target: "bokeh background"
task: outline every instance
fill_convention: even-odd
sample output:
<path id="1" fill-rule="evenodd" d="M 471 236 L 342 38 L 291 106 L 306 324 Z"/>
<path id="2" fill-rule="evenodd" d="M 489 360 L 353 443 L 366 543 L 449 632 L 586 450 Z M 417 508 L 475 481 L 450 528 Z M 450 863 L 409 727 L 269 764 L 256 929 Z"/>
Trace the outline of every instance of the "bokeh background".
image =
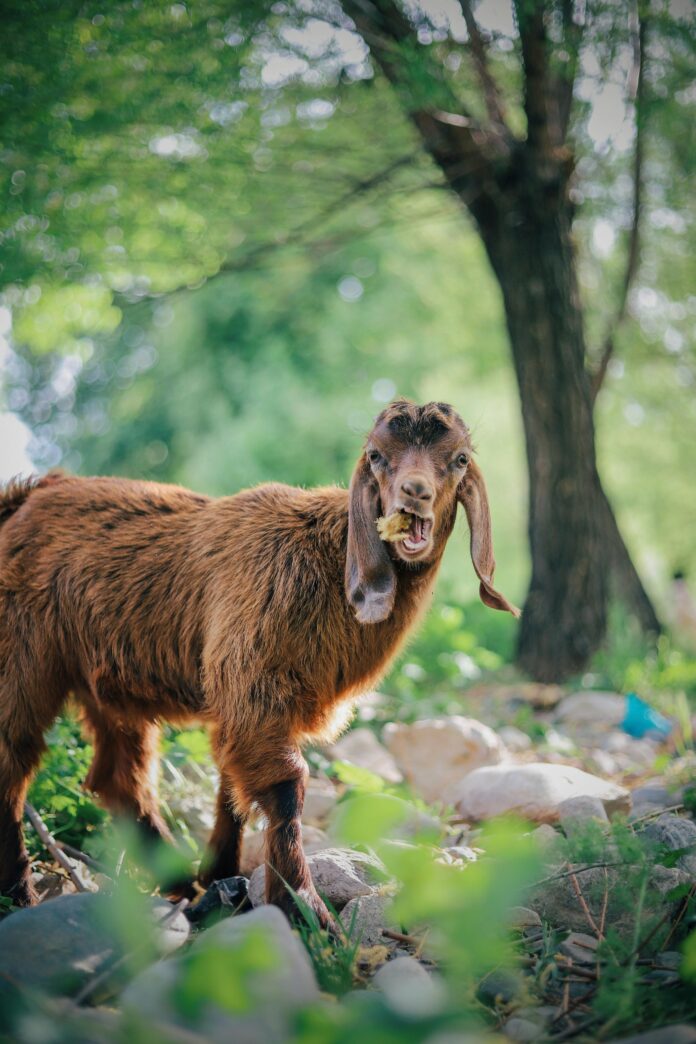
<path id="1" fill-rule="evenodd" d="M 346 482 L 373 415 L 394 395 L 451 401 L 472 427 L 491 495 L 499 582 L 512 599 L 523 600 L 529 571 L 526 531 L 526 477 L 520 413 L 499 292 L 477 234 L 424 153 L 392 88 L 375 71 L 362 38 L 342 25 L 334 5 L 232 5 L 202 0 L 195 3 L 38 3 L 9 10 L 1 86 L 4 231 L 0 247 L 1 477 L 58 465 L 83 474 L 112 473 L 176 482 L 217 495 L 270 479 L 304 484 Z M 694 465 L 696 426 L 692 173 L 694 93 L 687 40 L 693 5 L 673 0 L 661 6 L 647 70 L 652 108 L 646 151 L 640 263 L 596 413 L 600 470 L 634 559 L 661 613 L 670 616 L 670 576 L 676 567 L 696 573 Z M 627 32 L 585 48 L 577 83 L 572 137 L 577 156 L 576 240 L 590 346 L 596 349 L 621 292 L 631 206 L 631 166 L 636 122 L 629 92 L 633 57 Z M 499 76 L 513 83 L 516 31 L 511 6 L 501 0 L 482 0 L 476 10 Z M 457 2 L 427 0 L 423 42 L 452 46 L 446 62 L 457 76 L 466 29 Z M 444 598 L 468 601 L 476 592 L 462 533 L 450 550 L 439 591 Z"/>

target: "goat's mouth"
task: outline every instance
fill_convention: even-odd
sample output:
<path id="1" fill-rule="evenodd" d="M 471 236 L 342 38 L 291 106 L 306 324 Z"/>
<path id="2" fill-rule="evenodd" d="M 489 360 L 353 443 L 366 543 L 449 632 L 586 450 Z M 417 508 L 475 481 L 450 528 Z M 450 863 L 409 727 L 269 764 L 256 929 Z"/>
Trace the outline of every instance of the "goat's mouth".
<path id="1" fill-rule="evenodd" d="M 433 524 L 432 518 L 426 518 L 407 512 L 403 512 L 409 523 L 408 528 L 404 528 L 402 538 L 397 545 L 400 552 L 407 557 L 415 557 L 430 547 Z"/>

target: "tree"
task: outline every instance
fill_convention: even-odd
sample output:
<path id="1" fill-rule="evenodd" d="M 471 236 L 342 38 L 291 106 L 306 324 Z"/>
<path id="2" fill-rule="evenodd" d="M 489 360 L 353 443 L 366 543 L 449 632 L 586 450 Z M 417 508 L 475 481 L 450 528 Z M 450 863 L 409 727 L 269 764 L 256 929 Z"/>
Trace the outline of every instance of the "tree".
<path id="1" fill-rule="evenodd" d="M 76 400 L 97 424 L 108 407 L 131 419 L 137 412 L 144 381 L 157 388 L 158 373 L 148 373 L 131 389 L 132 367 L 147 366 L 148 325 L 158 325 L 162 294 L 179 301 L 203 282 L 243 297 L 241 277 L 284 249 L 288 272 L 301 247 L 310 263 L 325 259 L 371 222 L 389 220 L 390 199 L 406 200 L 436 181 L 472 216 L 501 290 L 522 402 L 530 475 L 530 534 L 534 569 L 520 641 L 520 662 L 539 678 L 560 677 L 584 665 L 604 633 L 608 579 L 613 579 L 649 629 L 657 624 L 603 492 L 596 468 L 593 394 L 586 328 L 596 324 L 596 301 L 580 301 L 575 235 L 592 212 L 591 200 L 577 210 L 579 185 L 596 191 L 598 178 L 584 128 L 588 109 L 574 83 L 588 51 L 605 77 L 628 47 L 634 53 L 631 80 L 638 123 L 627 264 L 595 372 L 609 372 L 637 267 L 647 116 L 662 87 L 670 98 L 650 127 L 654 145 L 649 175 L 665 206 L 680 210 L 679 186 L 692 158 L 682 128 L 688 104 L 688 26 L 675 23 L 662 0 L 640 13 L 606 0 L 579 5 L 519 0 L 514 30 L 484 33 L 481 9 L 461 2 L 462 26 L 452 28 L 438 3 L 399 6 L 393 0 L 223 5 L 217 0 L 102 5 L 88 0 L 42 0 L 35 5 L 9 5 L 5 18 L 3 185 L 8 189 L 7 229 L 3 245 L 3 301 L 14 309 L 16 341 L 25 345 L 38 391 L 21 407 L 40 436 L 69 448 L 76 440 L 66 377 L 66 361 L 78 371 Z M 255 375 L 254 345 L 292 339 L 299 377 L 310 325 L 292 309 L 296 283 L 275 324 L 256 315 L 257 285 L 234 316 L 247 330 L 224 331 L 206 363 L 211 387 L 232 387 L 230 353 Z M 126 462 L 127 424 L 115 439 L 101 441 L 98 449 Z M 159 440 L 149 413 L 139 424 L 153 445 Z M 163 435 L 174 437 L 177 418 L 173 408 Z M 646 30 L 656 44 L 646 66 Z"/>
<path id="2" fill-rule="evenodd" d="M 392 0 L 343 0 L 342 5 L 369 47 L 372 56 L 397 91 L 426 149 L 473 218 L 501 289 L 523 415 L 529 474 L 529 535 L 533 570 L 519 636 L 518 663 L 536 679 L 551 681 L 582 669 L 604 638 L 610 576 L 648 630 L 659 631 L 658 620 L 627 551 L 601 483 L 596 464 L 592 376 L 589 367 L 573 237 L 575 161 L 569 131 L 575 74 L 580 58 L 585 17 L 573 0 L 515 0 L 521 68 L 521 91 L 526 127 L 516 134 L 505 113 L 508 107 L 490 66 L 486 40 L 468 0 L 459 0 L 468 33 L 467 53 L 479 79 L 479 115 L 456 89 L 435 49 L 419 44 L 419 26 L 428 22 L 420 13 L 410 17 Z M 643 135 L 637 133 L 634 231 L 619 316 L 622 320 L 630 283 L 637 265 Z M 645 27 L 650 14 L 641 10 L 637 39 L 639 96 L 644 82 Z M 595 395 L 612 351 L 613 331 L 608 336 L 595 385 Z"/>

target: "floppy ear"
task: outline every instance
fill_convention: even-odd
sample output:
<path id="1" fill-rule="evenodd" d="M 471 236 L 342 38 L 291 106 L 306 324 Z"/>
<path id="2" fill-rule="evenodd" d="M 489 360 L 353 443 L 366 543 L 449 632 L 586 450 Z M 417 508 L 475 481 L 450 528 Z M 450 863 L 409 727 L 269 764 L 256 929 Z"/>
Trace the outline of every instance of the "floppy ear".
<path id="1" fill-rule="evenodd" d="M 493 552 L 490 513 L 486 489 L 482 474 L 475 462 L 470 460 L 466 473 L 457 490 L 458 499 L 465 509 L 470 530 L 470 544 L 471 556 L 475 571 L 480 581 L 480 598 L 488 607 L 509 612 L 516 617 L 520 617 L 520 610 L 507 601 L 492 585 L 495 563 Z"/>
<path id="2" fill-rule="evenodd" d="M 396 583 L 395 571 L 385 543 L 381 540 L 376 527 L 376 520 L 380 512 L 379 489 L 364 454 L 356 467 L 352 478 L 349 493 L 349 514 L 345 587 L 348 601 L 354 609 L 358 621 L 363 624 L 377 623 L 386 619 L 391 613 L 394 602 Z"/>

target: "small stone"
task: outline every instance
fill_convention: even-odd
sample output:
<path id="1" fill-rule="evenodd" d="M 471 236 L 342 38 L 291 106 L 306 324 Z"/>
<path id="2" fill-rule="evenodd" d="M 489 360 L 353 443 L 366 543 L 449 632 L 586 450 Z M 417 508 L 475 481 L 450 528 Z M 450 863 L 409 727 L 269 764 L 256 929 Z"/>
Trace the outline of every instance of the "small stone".
<path id="1" fill-rule="evenodd" d="M 596 692 L 579 692 L 566 696 L 557 706 L 555 714 L 557 720 L 574 725 L 588 724 L 594 727 L 600 726 L 609 727 L 618 725 L 622 722 L 626 712 L 626 701 L 624 696 L 612 692 L 598 691 Z"/>
<path id="2" fill-rule="evenodd" d="M 543 823 L 531 832 L 531 836 L 545 855 L 551 856 L 559 846 L 561 839 L 561 835 L 549 824 Z"/>
<path id="3" fill-rule="evenodd" d="M 500 739 L 492 729 L 475 719 L 458 716 L 418 721 L 411 725 L 392 723 L 386 725 L 383 734 L 384 741 L 407 781 L 419 795 L 429 802 L 442 804 L 450 801 L 451 792 L 466 774 L 484 765 L 498 764 L 506 752 Z"/>
<path id="4" fill-rule="evenodd" d="M 403 781 L 403 776 L 393 756 L 380 742 L 372 730 L 365 728 L 356 728 L 349 732 L 327 751 L 327 756 L 335 760 L 345 761 L 371 772 L 390 783 L 399 783 Z"/>
<path id="5" fill-rule="evenodd" d="M 654 812 L 658 812 L 680 803 L 684 792 L 680 789 L 669 789 L 660 778 L 646 781 L 646 782 L 632 791 L 632 811 L 629 818 L 633 821 Z"/>
<path id="6" fill-rule="evenodd" d="M 381 966 L 373 978 L 373 986 L 383 992 L 391 1008 L 402 1016 L 413 1018 L 421 1018 L 435 1015 L 442 1010 L 445 1000 L 446 992 L 441 982 L 426 970 L 413 956 L 401 956 Z"/>
<path id="7" fill-rule="evenodd" d="M 587 795 L 567 798 L 559 804 L 558 808 L 561 825 L 567 837 L 577 836 L 586 831 L 587 825 L 591 823 L 608 826 L 609 820 L 603 803 L 599 798 Z"/>
<path id="8" fill-rule="evenodd" d="M 531 737 L 520 729 L 514 726 L 506 725 L 497 730 L 499 737 L 509 751 L 513 753 L 519 753 L 531 749 L 533 745 Z"/>
<path id="9" fill-rule="evenodd" d="M 696 824 L 686 817 L 670 814 L 663 814 L 646 826 L 641 836 L 656 845 L 667 849 L 673 852 L 685 849 L 691 849 L 679 857 L 676 863 L 677 867 L 688 873 L 693 877 L 696 876 Z"/>
<path id="10" fill-rule="evenodd" d="M 213 881 L 207 889 L 205 893 L 194 905 L 187 908 L 185 914 L 190 923 L 203 924 L 209 925 L 213 922 L 251 908 L 248 899 L 248 879 L 244 876 L 239 875 L 228 878 Z"/>
<path id="11" fill-rule="evenodd" d="M 515 1016 L 514 1016 L 505 1023 L 503 1029 L 503 1033 L 509 1040 L 524 1043 L 538 1041 L 540 1034 L 540 1028 L 538 1023 Z"/>
<path id="12" fill-rule="evenodd" d="M 520 929 L 541 927 L 542 923 L 539 914 L 535 911 L 529 908 L 521 906 L 514 906 L 508 911 L 506 920 L 509 928 Z"/>
<path id="13" fill-rule="evenodd" d="M 524 993 L 524 984 L 520 976 L 503 969 L 496 969 L 484 977 L 480 982 L 476 991 L 476 998 L 485 1005 L 492 1008 L 501 1005 L 506 1005 L 518 998 Z"/>
<path id="14" fill-rule="evenodd" d="M 596 961 L 598 942 L 597 938 L 581 932 L 573 932 L 559 945 L 559 951 L 566 956 L 577 963 L 584 964 L 590 964 Z"/>
<path id="15" fill-rule="evenodd" d="M 630 791 L 570 766 L 539 763 L 521 765 L 502 765 L 480 768 L 468 774 L 451 793 L 451 799 L 463 819 L 478 821 L 513 812 L 525 818 L 542 822 L 554 822 L 559 820 L 559 806 L 566 798 L 581 796 L 597 797 L 609 815 L 630 810 Z"/>
<path id="16" fill-rule="evenodd" d="M 475 862 L 478 857 L 476 852 L 471 847 L 460 845 L 448 846 L 442 850 L 455 861 L 471 862 Z"/>
<path id="17" fill-rule="evenodd" d="M 380 877 L 383 881 L 386 875 L 383 864 L 375 857 L 362 852 L 338 848 L 331 848 L 314 854 L 308 858 L 309 869 L 316 889 L 332 906 L 340 911 L 351 899 L 374 892 L 376 883 Z M 266 866 L 260 866 L 253 872 L 249 884 L 249 897 L 253 906 L 257 907 L 265 903 L 265 880 Z"/>
<path id="18" fill-rule="evenodd" d="M 361 946 L 366 947 L 381 945 L 389 945 L 389 940 L 382 934 L 389 926 L 386 915 L 386 911 L 389 899 L 379 894 L 372 894 L 356 897 L 348 902 L 341 913 L 340 919 L 343 926 L 352 939 L 359 940 Z"/>
<path id="19" fill-rule="evenodd" d="M 587 758 L 589 768 L 603 776 L 614 776 L 618 771 L 618 766 L 614 757 L 609 753 L 599 748 L 595 748 L 589 751 Z"/>

